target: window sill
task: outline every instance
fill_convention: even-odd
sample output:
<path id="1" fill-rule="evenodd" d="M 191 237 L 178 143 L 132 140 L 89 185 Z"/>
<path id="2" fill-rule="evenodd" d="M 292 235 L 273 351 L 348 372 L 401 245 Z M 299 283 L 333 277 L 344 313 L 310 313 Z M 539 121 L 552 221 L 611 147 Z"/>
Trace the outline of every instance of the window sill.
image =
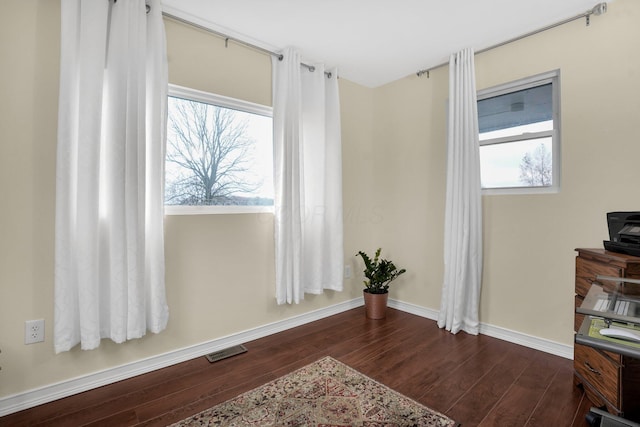
<path id="1" fill-rule="evenodd" d="M 169 205 L 164 208 L 165 215 L 207 215 L 230 214 L 245 214 L 268 213 L 274 213 L 274 206 L 177 206 Z"/>
<path id="2" fill-rule="evenodd" d="M 555 194 L 560 192 L 559 187 L 555 186 L 551 186 L 547 187 L 521 187 L 499 188 L 494 188 L 482 189 L 481 192 L 482 196 L 507 195 L 525 195 L 548 194 Z"/>

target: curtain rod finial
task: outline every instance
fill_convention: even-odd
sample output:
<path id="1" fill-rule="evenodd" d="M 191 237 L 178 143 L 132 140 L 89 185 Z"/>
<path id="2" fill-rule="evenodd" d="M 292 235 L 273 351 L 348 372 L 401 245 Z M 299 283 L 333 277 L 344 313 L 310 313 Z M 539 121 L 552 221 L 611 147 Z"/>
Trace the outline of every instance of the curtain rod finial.
<path id="1" fill-rule="evenodd" d="M 603 2 L 598 4 L 591 9 L 591 13 L 597 16 L 607 12 L 607 3 L 605 2 Z"/>
<path id="2" fill-rule="evenodd" d="M 606 2 L 602 2 L 595 5 L 592 9 L 588 10 L 585 14 L 586 26 L 590 26 L 590 21 L 591 15 L 599 16 L 607 12 L 607 4 Z"/>

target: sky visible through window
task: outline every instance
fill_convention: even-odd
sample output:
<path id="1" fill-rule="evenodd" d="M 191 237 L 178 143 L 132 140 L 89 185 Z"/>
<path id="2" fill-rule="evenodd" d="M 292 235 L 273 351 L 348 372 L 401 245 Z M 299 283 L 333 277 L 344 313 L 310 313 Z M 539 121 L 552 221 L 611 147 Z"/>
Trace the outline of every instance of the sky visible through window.
<path id="1" fill-rule="evenodd" d="M 550 154 L 553 146 L 551 137 L 539 138 L 486 145 L 480 145 L 481 178 L 482 188 L 510 188 L 528 186 L 520 180 L 522 160 L 527 153 L 532 154 L 542 143 Z M 550 120 L 531 124 L 482 133 L 479 136 L 480 142 L 496 138 L 552 130 L 554 122 Z"/>
<path id="2" fill-rule="evenodd" d="M 246 196 L 251 197 L 257 197 L 273 199 L 274 195 L 273 178 L 273 169 L 272 118 L 244 112 L 235 112 L 239 114 L 246 116 L 249 124 L 247 128 L 247 136 L 255 141 L 252 163 L 249 173 L 251 180 L 262 182 L 260 188 Z"/>

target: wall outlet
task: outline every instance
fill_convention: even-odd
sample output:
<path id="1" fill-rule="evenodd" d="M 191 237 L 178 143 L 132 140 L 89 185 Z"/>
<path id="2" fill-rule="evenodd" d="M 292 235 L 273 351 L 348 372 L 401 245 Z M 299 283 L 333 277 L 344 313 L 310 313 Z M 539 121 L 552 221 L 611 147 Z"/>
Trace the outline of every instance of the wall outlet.
<path id="1" fill-rule="evenodd" d="M 45 319 L 39 319 L 37 320 L 30 320 L 25 322 L 25 344 L 31 344 L 40 342 L 44 342 L 45 338 Z"/>
<path id="2" fill-rule="evenodd" d="M 352 272 L 351 265 L 345 265 L 344 268 L 344 278 L 348 279 L 352 277 Z"/>

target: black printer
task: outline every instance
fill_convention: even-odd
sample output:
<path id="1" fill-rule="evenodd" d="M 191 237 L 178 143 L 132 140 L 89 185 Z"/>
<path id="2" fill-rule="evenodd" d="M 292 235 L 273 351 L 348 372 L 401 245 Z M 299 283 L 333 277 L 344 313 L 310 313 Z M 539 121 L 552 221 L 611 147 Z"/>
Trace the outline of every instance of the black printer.
<path id="1" fill-rule="evenodd" d="M 640 256 L 640 212 L 608 212 L 607 219 L 610 240 L 603 241 L 606 250 L 638 256 Z"/>

